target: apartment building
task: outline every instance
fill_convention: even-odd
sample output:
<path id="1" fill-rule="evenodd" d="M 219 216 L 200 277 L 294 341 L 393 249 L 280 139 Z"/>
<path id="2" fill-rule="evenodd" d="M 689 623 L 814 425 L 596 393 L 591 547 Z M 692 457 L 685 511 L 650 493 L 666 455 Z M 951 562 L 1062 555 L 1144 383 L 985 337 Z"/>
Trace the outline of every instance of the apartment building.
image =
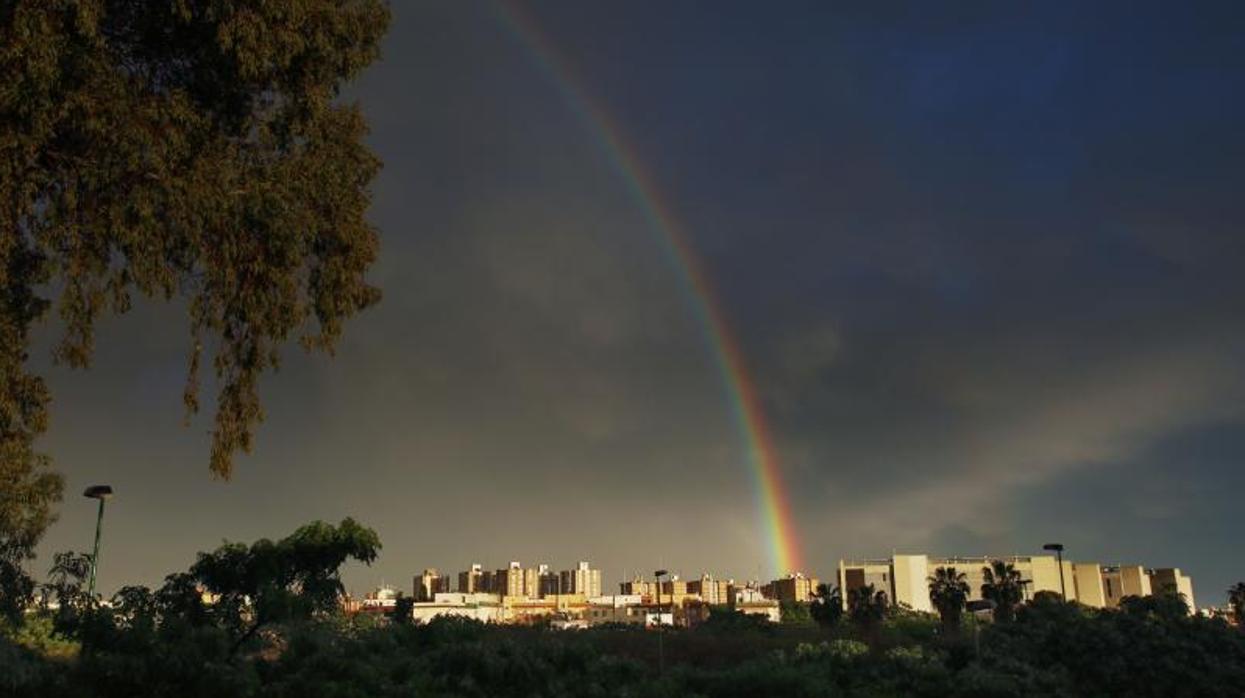
<path id="1" fill-rule="evenodd" d="M 686 590 L 688 594 L 698 597 L 705 603 L 711 605 L 724 605 L 729 603 L 729 588 L 734 584 L 734 580 L 718 580 L 707 574 L 702 574 L 701 578 L 688 581 Z"/>
<path id="2" fill-rule="evenodd" d="M 637 595 L 646 599 L 655 598 L 657 591 L 657 585 L 656 581 L 646 580 L 638 576 L 629 581 L 620 582 L 620 593 L 623 595 Z"/>
<path id="3" fill-rule="evenodd" d="M 441 575 L 436 568 L 429 568 L 424 570 L 422 574 L 414 578 L 414 597 L 417 602 L 423 602 L 432 601 L 437 593 L 445 593 L 450 591 L 450 580 L 448 576 Z"/>
<path id="4" fill-rule="evenodd" d="M 1175 592 L 1183 595 L 1192 612 L 1196 612 L 1196 607 L 1191 577 L 1183 574 L 1179 568 L 1158 568 L 1150 571 L 1150 583 L 1152 590 L 1156 593 L 1164 593 Z"/>
<path id="5" fill-rule="evenodd" d="M 561 592 L 566 593 L 580 594 L 588 597 L 601 596 L 601 570 L 592 569 L 588 561 L 580 561 L 574 569 L 561 572 L 560 577 L 562 587 Z"/>
<path id="6" fill-rule="evenodd" d="M 768 598 L 780 601 L 803 603 L 809 602 L 815 594 L 819 582 L 817 578 L 806 577 L 802 574 L 797 572 L 780 579 L 774 580 L 762 587 L 763 594 Z"/>
<path id="7" fill-rule="evenodd" d="M 1152 594 L 1152 588 L 1150 576 L 1142 566 L 1103 566 L 1101 570 L 1105 607 L 1117 608 L 1121 599 L 1127 596 L 1148 596 Z"/>
<path id="8" fill-rule="evenodd" d="M 470 594 L 483 592 L 485 588 L 484 580 L 485 574 L 480 563 L 473 563 L 467 571 L 460 572 L 458 575 L 458 592 L 466 594 Z"/>
<path id="9" fill-rule="evenodd" d="M 881 559 L 839 562 L 838 576 L 846 604 L 848 590 L 869 585 L 887 594 L 892 603 L 927 612 L 934 612 L 928 590 L 928 579 L 938 567 L 954 568 L 965 575 L 969 590 L 969 601 L 981 600 L 981 589 L 985 581 L 985 570 L 995 559 L 1011 564 L 1020 575 L 1023 597 L 1026 601 L 1041 592 L 1065 594 L 1068 600 L 1099 608 L 1115 607 L 1124 596 L 1145 595 L 1170 587 L 1184 594 L 1192 610 L 1194 603 L 1191 579 L 1174 568 L 1151 570 L 1138 566 L 1104 566 L 1098 563 L 1063 561 L 1062 568 L 1055 556 L 963 557 L 932 557 L 921 553 Z"/>

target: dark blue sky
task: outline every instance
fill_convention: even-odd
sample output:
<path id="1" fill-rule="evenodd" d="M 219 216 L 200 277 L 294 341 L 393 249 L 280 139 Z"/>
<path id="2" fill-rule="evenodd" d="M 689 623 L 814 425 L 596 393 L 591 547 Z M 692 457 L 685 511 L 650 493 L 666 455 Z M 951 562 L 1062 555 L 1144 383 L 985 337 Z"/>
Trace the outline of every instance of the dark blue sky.
<path id="1" fill-rule="evenodd" d="M 759 384 L 783 456 L 811 571 L 829 575 L 838 557 L 921 550 L 950 554 L 1025 554 L 1058 537 L 1075 559 L 1181 567 L 1193 576 L 1198 602 L 1220 602 L 1228 584 L 1245 577 L 1239 541 L 1245 408 L 1245 196 L 1245 10 L 1237 3 L 1081 3 L 577 2 L 515 2 L 538 23 L 590 95 L 620 126 L 702 257 Z M 387 294 L 382 305 L 351 323 L 337 360 L 306 359 L 293 347 L 283 372 L 263 384 L 270 417 L 231 484 L 209 480 L 203 423 L 179 427 L 186 330 L 177 308 L 144 307 L 101 330 L 96 368 L 81 376 L 48 369 L 58 402 L 48 445 L 75 489 L 102 478 L 118 486 L 101 577 L 105 587 L 157 579 L 221 540 L 280 535 L 306 520 L 354 515 L 379 529 L 386 546 L 378 566 L 349 575 L 358 591 L 384 578 L 404 586 L 421 567 L 594 559 L 614 582 L 622 572 L 654 566 L 751 578 L 769 559 L 743 453 L 706 348 L 665 256 L 588 128 L 487 1 L 399 1 L 383 58 L 348 93 L 364 105 L 385 170 L 376 184 L 373 214 L 384 246 L 374 277 Z M 44 550 L 87 546 L 90 507 L 71 497 Z"/>

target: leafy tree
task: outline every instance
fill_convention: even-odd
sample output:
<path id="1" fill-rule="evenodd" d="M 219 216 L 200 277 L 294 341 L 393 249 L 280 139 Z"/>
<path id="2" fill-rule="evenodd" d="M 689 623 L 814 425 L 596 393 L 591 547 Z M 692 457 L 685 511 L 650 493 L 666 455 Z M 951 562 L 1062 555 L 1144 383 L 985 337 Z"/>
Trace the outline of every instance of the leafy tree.
<path id="1" fill-rule="evenodd" d="M 994 614 L 995 620 L 999 622 L 1008 622 L 1014 619 L 1017 606 L 1023 601 L 1023 581 L 1020 573 L 1012 564 L 999 560 L 993 560 L 990 566 L 983 568 L 984 580 L 981 589 L 982 597 L 995 603 Z"/>
<path id="2" fill-rule="evenodd" d="M 270 624 L 323 616 L 336 609 L 344 590 L 339 577 L 340 567 L 350 558 L 370 565 L 381 547 L 377 534 L 347 517 L 337 527 L 321 521 L 306 525 L 280 541 L 260 540 L 249 546 L 239 543 L 227 543 L 211 553 L 201 553 L 190 571 L 190 576 L 200 588 L 215 597 L 212 607 L 217 623 L 234 635 L 233 652 L 237 651 L 262 628 Z"/>
<path id="3" fill-rule="evenodd" d="M 1155 618 L 1168 622 L 1173 622 L 1188 618 L 1190 611 L 1189 606 L 1185 596 L 1172 590 L 1145 596 L 1127 596 L 1121 599 L 1119 605 L 1120 609 L 1128 615 L 1143 618 Z"/>
<path id="4" fill-rule="evenodd" d="M 31 442 L 46 429 L 47 386 L 26 367 L 31 328 L 54 303 L 44 295 L 53 290 L 64 332 L 55 357 L 76 368 L 89 364 L 95 323 L 104 314 L 127 312 L 134 293 L 156 299 L 184 298 L 188 309 L 191 350 L 184 401 L 189 415 L 198 409 L 197 373 L 206 344 L 219 382 L 210 461 L 212 472 L 228 478 L 236 451 L 249 451 L 255 426 L 263 419 L 258 392 L 259 374 L 277 367 L 280 347 L 296 332 L 305 348 L 331 350 L 346 318 L 377 301 L 380 293 L 363 279 L 377 252 L 377 235 L 364 216 L 379 161 L 361 142 L 367 126 L 359 109 L 335 100 L 342 85 L 375 59 L 389 19 L 384 0 L 215 0 L 208 2 L 125 0 L 22 0 L 0 4 L 0 221 L 0 464 L 5 509 L 12 482 L 40 490 L 16 520 L 37 534 L 46 524 L 45 504 L 59 494 L 59 482 L 48 478 Z M 10 513 L 0 508 L 0 536 L 15 536 Z"/>
<path id="5" fill-rule="evenodd" d="M 1245 630 L 1245 582 L 1239 582 L 1228 589 L 1228 598 L 1237 625 L 1243 630 Z"/>
<path id="6" fill-rule="evenodd" d="M 811 625 L 813 622 L 810 611 L 810 604 L 785 600 L 780 602 L 780 619 L 781 623 L 789 625 Z"/>
<path id="7" fill-rule="evenodd" d="M 809 608 L 810 615 L 817 624 L 824 628 L 833 628 L 841 621 L 843 614 L 843 601 L 841 589 L 836 585 L 822 583 L 818 585 Z"/>
<path id="8" fill-rule="evenodd" d="M 954 567 L 940 567 L 935 570 L 935 574 L 928 578 L 930 598 L 940 615 L 943 626 L 949 635 L 958 632 L 961 619 L 970 591 L 965 574 L 957 571 Z"/>
<path id="9" fill-rule="evenodd" d="M 11 349 L 25 342 L 25 330 L 19 330 L 5 309 L 11 302 L 11 293 L 4 287 L 5 273 L 0 267 L 0 619 L 15 623 L 20 622 L 24 608 L 32 601 L 35 584 L 25 569 L 25 563 L 34 557 L 34 551 L 45 530 L 56 519 L 52 508 L 62 498 L 63 478 L 49 469 L 48 459 L 32 450 L 33 438 L 46 428 L 46 391 L 41 380 L 23 375 L 18 358 L 24 361 L 25 353 L 14 353 Z M 4 263 L 2 250 L 4 242 L 0 242 L 0 266 Z M 0 238 L 6 236 L 0 229 Z"/>
<path id="10" fill-rule="evenodd" d="M 877 632 L 889 609 L 888 597 L 885 591 L 875 589 L 874 585 L 870 584 L 848 590 L 848 615 L 851 621 L 871 644 L 876 642 Z"/>
<path id="11" fill-rule="evenodd" d="M 717 633 L 725 635 L 736 635 L 742 633 L 750 633 L 773 634 L 776 630 L 775 625 L 765 616 L 757 614 L 748 614 L 725 605 L 715 605 L 710 608 L 709 617 L 695 627 L 698 633 Z M 618 624 L 620 630 L 625 630 L 632 626 L 625 624 Z"/>
<path id="12" fill-rule="evenodd" d="M 401 625 L 410 624 L 413 622 L 413 608 L 415 601 L 415 597 L 403 596 L 399 591 L 399 597 L 396 599 L 394 607 L 389 614 L 391 622 Z"/>

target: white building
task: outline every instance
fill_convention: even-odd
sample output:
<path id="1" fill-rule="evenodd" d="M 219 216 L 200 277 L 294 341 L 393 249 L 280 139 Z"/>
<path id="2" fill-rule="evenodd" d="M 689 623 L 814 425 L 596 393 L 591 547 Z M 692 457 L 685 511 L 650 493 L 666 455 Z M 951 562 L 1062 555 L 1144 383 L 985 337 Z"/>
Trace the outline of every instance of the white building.
<path id="1" fill-rule="evenodd" d="M 503 607 L 499 597 L 493 594 L 482 593 L 451 592 L 453 593 L 436 593 L 433 601 L 413 603 L 412 616 L 415 623 L 425 623 L 438 616 L 452 616 L 470 618 L 478 621 L 499 623 L 504 621 Z"/>

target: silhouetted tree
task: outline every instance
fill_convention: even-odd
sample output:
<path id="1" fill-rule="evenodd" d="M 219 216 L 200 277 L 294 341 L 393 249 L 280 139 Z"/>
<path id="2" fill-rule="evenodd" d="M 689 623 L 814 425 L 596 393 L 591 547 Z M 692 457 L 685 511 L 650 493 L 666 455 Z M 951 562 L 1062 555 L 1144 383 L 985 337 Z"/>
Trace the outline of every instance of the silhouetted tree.
<path id="1" fill-rule="evenodd" d="M 1016 608 L 1023 599 L 1023 581 L 1021 575 L 1012 564 L 999 560 L 994 560 L 989 567 L 983 568 L 983 583 L 981 589 L 982 597 L 995 603 L 994 614 L 995 620 L 999 622 L 1008 622 L 1014 619 Z"/>
<path id="2" fill-rule="evenodd" d="M 63 478 L 49 469 L 48 459 L 31 451 L 31 441 L 46 428 L 46 413 L 41 406 L 47 395 L 39 381 L 22 379 L 6 363 L 7 342 L 11 341 L 11 330 L 5 327 L 4 310 L 0 307 L 0 618 L 14 624 L 21 621 L 24 608 L 32 602 L 36 584 L 25 569 L 25 564 L 34 557 L 35 548 L 47 528 L 55 519 L 53 507 L 62 498 Z M 0 287 L 0 306 L 5 304 L 5 290 Z M 0 282 L 4 273 L 0 269 Z"/>
<path id="3" fill-rule="evenodd" d="M 339 577 L 340 567 L 350 558 L 370 565 L 381 546 L 376 533 L 347 518 L 338 526 L 317 522 L 303 526 L 290 536 L 274 543 L 265 539 L 248 546 L 240 543 L 226 544 L 212 553 L 201 553 L 189 574 L 202 589 L 215 597 L 212 607 L 218 623 L 235 635 L 233 651 L 237 650 L 267 624 L 308 618 L 328 613 L 336 608 L 344 591 Z"/>
<path id="4" fill-rule="evenodd" d="M 940 615 L 943 627 L 948 634 L 955 634 L 959 629 L 961 617 L 970 592 L 965 574 L 957 571 L 954 567 L 940 567 L 935 570 L 935 574 L 928 578 L 930 598 Z"/>
<path id="5" fill-rule="evenodd" d="M 793 601 L 784 600 L 780 602 L 780 622 L 786 625 L 811 625 L 813 621 L 810 610 L 810 604 Z"/>
<path id="6" fill-rule="evenodd" d="M 851 622 L 857 627 L 864 638 L 872 644 L 876 642 L 878 629 L 886 616 L 889 606 L 889 602 L 886 592 L 875 589 L 874 585 L 870 584 L 850 589 L 848 593 L 848 612 Z"/>
<path id="7" fill-rule="evenodd" d="M 413 608 L 415 601 L 414 597 L 404 596 L 400 594 L 396 600 L 393 608 L 389 615 L 391 621 L 397 624 L 409 624 L 413 622 Z"/>
<path id="8" fill-rule="evenodd" d="M 1170 586 L 1149 596 L 1126 596 L 1119 601 L 1119 608 L 1130 616 L 1154 618 L 1169 622 L 1177 621 L 1188 618 L 1190 610 L 1186 597 Z"/>
<path id="9" fill-rule="evenodd" d="M 1245 582 L 1239 582 L 1229 588 L 1228 593 L 1229 603 L 1233 611 L 1235 621 L 1242 630 L 1245 630 Z"/>
<path id="10" fill-rule="evenodd" d="M 809 608 L 810 615 L 817 624 L 824 628 L 831 628 L 837 626 L 844 614 L 842 593 L 837 585 L 822 583 L 817 586 Z"/>

